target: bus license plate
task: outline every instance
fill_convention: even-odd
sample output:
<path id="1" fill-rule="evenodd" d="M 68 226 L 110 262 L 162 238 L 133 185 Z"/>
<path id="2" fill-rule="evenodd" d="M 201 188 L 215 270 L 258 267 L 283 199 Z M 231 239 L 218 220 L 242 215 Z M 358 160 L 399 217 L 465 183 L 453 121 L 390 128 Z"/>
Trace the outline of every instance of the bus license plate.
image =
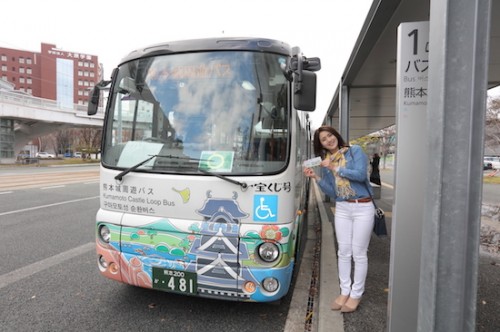
<path id="1" fill-rule="evenodd" d="M 187 294 L 197 294 L 197 274 L 192 272 L 173 270 L 153 267 L 153 288 L 162 290 L 166 291 L 182 293 Z"/>

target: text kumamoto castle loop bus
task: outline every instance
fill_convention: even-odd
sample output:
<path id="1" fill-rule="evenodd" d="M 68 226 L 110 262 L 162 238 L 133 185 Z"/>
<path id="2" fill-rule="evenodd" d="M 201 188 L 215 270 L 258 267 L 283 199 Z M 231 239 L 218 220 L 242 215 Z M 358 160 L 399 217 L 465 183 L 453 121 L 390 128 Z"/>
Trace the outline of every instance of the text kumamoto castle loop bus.
<path id="1" fill-rule="evenodd" d="M 96 217 L 98 268 L 106 277 L 128 284 L 182 294 L 232 300 L 268 302 L 278 300 L 288 292 L 297 258 L 308 187 L 302 172 L 302 162 L 310 157 L 310 126 L 306 112 L 315 110 L 316 86 L 316 71 L 320 69 L 320 59 L 303 57 L 298 48 L 291 48 L 285 43 L 267 39 L 214 39 L 180 41 L 147 47 L 130 53 L 113 72 L 111 80 L 99 82 L 94 89 L 88 111 L 90 115 L 96 114 L 102 89 L 109 90 L 103 132 L 100 178 L 100 209 Z"/>

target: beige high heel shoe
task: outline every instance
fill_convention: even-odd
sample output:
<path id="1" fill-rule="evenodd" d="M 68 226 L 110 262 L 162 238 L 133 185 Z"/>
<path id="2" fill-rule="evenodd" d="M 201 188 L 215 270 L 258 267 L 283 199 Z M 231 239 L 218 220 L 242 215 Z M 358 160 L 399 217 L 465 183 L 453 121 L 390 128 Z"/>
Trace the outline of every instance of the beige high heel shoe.
<path id="1" fill-rule="evenodd" d="M 343 313 L 348 313 L 356 311 L 357 308 L 361 300 L 361 298 L 355 298 L 349 297 L 340 310 Z"/>
<path id="2" fill-rule="evenodd" d="M 331 310 L 340 310 L 349 298 L 347 295 L 340 295 L 332 302 L 331 306 Z"/>

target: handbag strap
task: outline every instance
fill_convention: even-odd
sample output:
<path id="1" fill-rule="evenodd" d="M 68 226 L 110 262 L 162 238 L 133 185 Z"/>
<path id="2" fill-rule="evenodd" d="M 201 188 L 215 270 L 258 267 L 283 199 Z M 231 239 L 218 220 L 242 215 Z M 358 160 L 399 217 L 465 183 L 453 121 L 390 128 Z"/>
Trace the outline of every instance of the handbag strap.
<path id="1" fill-rule="evenodd" d="M 378 210 L 378 208 L 373 197 L 372 196 L 371 192 L 365 180 L 364 184 L 367 190 L 373 204 L 376 210 L 377 208 Z"/>

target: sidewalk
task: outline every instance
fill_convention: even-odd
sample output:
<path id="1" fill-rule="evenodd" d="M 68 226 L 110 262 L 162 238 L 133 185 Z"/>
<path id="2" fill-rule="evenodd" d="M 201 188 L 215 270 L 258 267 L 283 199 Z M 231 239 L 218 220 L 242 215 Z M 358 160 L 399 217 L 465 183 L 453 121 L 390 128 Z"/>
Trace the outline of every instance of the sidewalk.
<path id="1" fill-rule="evenodd" d="M 365 331 L 376 332 L 387 331 L 388 288 L 389 282 L 390 257 L 393 192 L 392 186 L 384 182 L 384 177 L 393 175 L 381 172 L 383 184 L 381 192 L 381 198 L 376 200 L 377 205 L 385 211 L 389 236 L 385 239 L 372 235 L 368 254 L 369 266 L 365 293 L 357 311 L 347 314 L 343 314 L 330 310 L 330 301 L 339 294 L 339 286 L 337 272 L 336 246 L 331 221 L 333 219 L 332 202 L 325 202 L 324 196 L 316 185 L 312 187 L 321 217 L 321 241 L 320 284 L 319 299 L 317 303 L 317 332 L 344 332 Z M 499 256 L 491 256 L 481 251 L 478 272 L 478 288 L 476 304 L 476 332 L 489 332 L 500 331 L 500 267 L 500 261 Z M 407 330 L 412 332 L 412 327 Z"/>
<path id="2" fill-rule="evenodd" d="M 315 184 L 313 190 L 316 196 L 321 218 L 321 238 L 320 291 L 318 305 L 318 321 L 317 332 L 369 331 L 376 332 L 386 331 L 386 326 L 389 264 L 390 244 L 390 237 L 382 238 L 372 235 L 369 251 L 369 268 L 365 294 L 356 312 L 345 314 L 330 309 L 330 303 L 339 293 L 339 287 L 336 252 L 336 246 L 333 227 L 333 202 L 325 202 L 324 196 Z M 389 234 L 392 212 L 392 190 L 381 189 L 381 199 L 377 200 L 377 205 L 386 212 L 386 220 Z"/>

